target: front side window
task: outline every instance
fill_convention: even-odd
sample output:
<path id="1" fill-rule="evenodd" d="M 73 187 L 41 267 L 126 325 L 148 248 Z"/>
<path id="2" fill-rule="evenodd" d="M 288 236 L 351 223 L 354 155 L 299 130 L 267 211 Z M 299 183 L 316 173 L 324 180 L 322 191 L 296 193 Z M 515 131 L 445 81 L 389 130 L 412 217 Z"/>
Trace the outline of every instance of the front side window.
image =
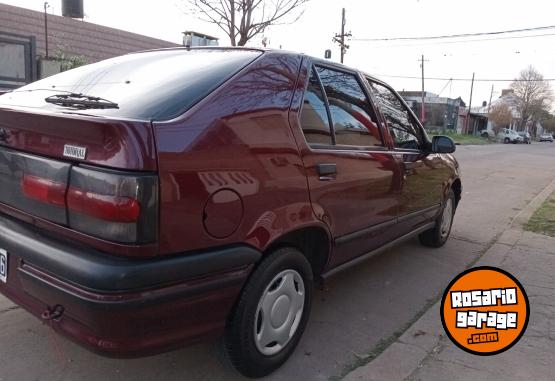
<path id="1" fill-rule="evenodd" d="M 336 144 L 340 145 L 370 147 L 375 146 L 383 146 L 378 125 L 376 119 L 364 92 L 355 75 L 334 70 L 322 67 L 317 67 L 317 71 L 326 93 L 330 109 L 335 135 Z"/>
<path id="2" fill-rule="evenodd" d="M 420 149 L 423 145 L 424 141 L 418 125 L 413 121 L 412 116 L 409 111 L 394 92 L 388 88 L 378 83 L 368 80 L 370 89 L 376 100 L 378 105 L 386 120 L 390 134 L 396 147 L 404 149 Z"/>

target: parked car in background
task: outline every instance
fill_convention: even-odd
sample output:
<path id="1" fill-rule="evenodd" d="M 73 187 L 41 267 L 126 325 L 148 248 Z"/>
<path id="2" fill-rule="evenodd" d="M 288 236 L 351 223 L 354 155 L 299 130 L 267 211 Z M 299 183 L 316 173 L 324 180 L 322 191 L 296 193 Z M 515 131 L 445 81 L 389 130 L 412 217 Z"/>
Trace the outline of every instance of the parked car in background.
<path id="1" fill-rule="evenodd" d="M 527 144 L 531 144 L 531 136 L 528 132 L 523 131 L 518 133 L 523 139 L 523 143 Z"/>
<path id="2" fill-rule="evenodd" d="M 498 134 L 498 140 L 506 144 L 511 143 L 515 144 L 518 143 L 523 143 L 524 141 L 523 137 L 521 136 L 514 130 L 506 128 L 503 128 Z"/>
<path id="3" fill-rule="evenodd" d="M 539 141 L 542 142 L 553 142 L 554 140 L 552 134 L 548 133 L 544 133 L 540 136 Z"/>
<path id="4" fill-rule="evenodd" d="M 491 139 L 495 139 L 495 133 L 493 130 L 489 129 L 484 129 L 479 131 L 479 135 L 482 137 Z"/>
<path id="5" fill-rule="evenodd" d="M 0 142 L 0 292 L 48 324 L 52 329 L 101 354 L 131 357 L 161 352 L 224 332 L 224 348 L 232 364 L 245 376 L 262 377 L 276 369 L 292 354 L 309 320 L 314 282 L 360 262 L 364 258 L 416 235 L 424 246 L 439 247 L 447 241 L 462 189 L 453 140 L 442 135 L 430 139 L 412 111 L 390 86 L 366 74 L 338 64 L 296 53 L 233 48 L 161 50 L 130 54 L 61 73 L 0 96 L 0 125 L 5 132 Z"/>

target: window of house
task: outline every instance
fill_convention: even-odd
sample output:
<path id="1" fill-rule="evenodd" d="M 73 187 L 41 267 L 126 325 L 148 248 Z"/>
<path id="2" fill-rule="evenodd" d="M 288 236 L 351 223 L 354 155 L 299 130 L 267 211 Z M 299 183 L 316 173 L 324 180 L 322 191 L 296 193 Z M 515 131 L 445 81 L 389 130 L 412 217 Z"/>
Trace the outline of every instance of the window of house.
<path id="1" fill-rule="evenodd" d="M 362 88 L 355 75 L 322 67 L 316 67 L 318 74 L 326 93 L 329 104 L 335 137 L 336 144 L 340 145 L 370 147 L 383 145 L 377 121 L 366 96 Z"/>
<path id="2" fill-rule="evenodd" d="M 301 125 L 306 139 L 308 143 L 332 145 L 332 137 L 329 120 L 326 107 L 325 99 L 316 73 L 313 67 L 311 73 L 307 90 L 305 91 L 301 115 Z"/>
<path id="3" fill-rule="evenodd" d="M 418 149 L 422 147 L 424 140 L 419 126 L 413 120 L 412 116 L 409 111 L 400 100 L 397 95 L 388 88 L 382 85 L 369 80 L 369 86 L 376 100 L 378 105 L 386 120 L 391 137 L 392 136 L 394 143 L 397 148 L 414 149 Z"/>

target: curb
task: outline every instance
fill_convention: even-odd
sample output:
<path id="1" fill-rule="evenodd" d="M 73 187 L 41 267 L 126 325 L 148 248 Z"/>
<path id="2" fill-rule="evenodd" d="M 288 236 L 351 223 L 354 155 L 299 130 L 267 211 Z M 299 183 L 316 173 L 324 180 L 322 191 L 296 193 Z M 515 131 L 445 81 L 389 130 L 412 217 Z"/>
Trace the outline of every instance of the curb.
<path id="1" fill-rule="evenodd" d="M 555 180 L 554 180 L 549 184 L 537 195 L 529 202 L 527 206 L 523 209 L 513 218 L 511 224 L 510 222 L 509 228 L 514 226 L 515 222 L 521 226 L 525 224 L 530 218 L 533 214 L 554 191 L 555 193 Z"/>
<path id="2" fill-rule="evenodd" d="M 342 380 L 347 381 L 354 381 L 403 380 L 410 377 L 413 372 L 420 367 L 427 357 L 440 351 L 446 340 L 442 326 L 438 319 L 441 300 L 437 300 L 430 308 L 384 351 L 368 363 L 348 373 Z M 521 227 L 555 190 L 555 180 L 553 180 L 513 218 L 506 229 L 492 239 L 485 252 L 474 262 L 469 264 L 468 267 L 474 267 L 478 261 L 495 262 L 495 259 L 502 259 L 510 250 L 512 245 L 516 243 L 522 234 Z M 517 222 L 518 226 L 513 227 Z"/>

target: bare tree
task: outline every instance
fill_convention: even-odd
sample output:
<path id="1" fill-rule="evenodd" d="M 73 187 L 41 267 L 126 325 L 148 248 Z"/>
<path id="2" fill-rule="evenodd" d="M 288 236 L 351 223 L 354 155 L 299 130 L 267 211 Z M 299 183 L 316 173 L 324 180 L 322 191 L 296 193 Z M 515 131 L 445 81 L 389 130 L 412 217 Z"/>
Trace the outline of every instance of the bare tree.
<path id="1" fill-rule="evenodd" d="M 517 100 L 516 106 L 517 110 L 520 114 L 521 120 L 521 128 L 524 128 L 529 120 L 533 121 L 541 114 L 542 110 L 549 110 L 552 97 L 552 92 L 548 81 L 545 81 L 543 75 L 538 72 L 534 67 L 531 66 L 521 71 L 518 78 L 513 81 L 511 85 Z"/>
<path id="2" fill-rule="evenodd" d="M 545 119 L 542 120 L 542 125 L 545 132 L 555 133 L 555 115 L 548 113 L 545 115 Z"/>
<path id="3" fill-rule="evenodd" d="M 496 136 L 502 128 L 505 128 L 509 126 L 513 118 L 512 112 L 510 108 L 507 104 L 503 102 L 499 102 L 493 106 L 490 110 L 488 117 L 492 124 L 492 128 Z"/>
<path id="4" fill-rule="evenodd" d="M 243 46 L 251 39 L 262 32 L 271 25 L 289 23 L 297 21 L 303 14 L 302 6 L 310 0 L 186 0 L 190 10 L 200 15 L 202 20 L 215 24 L 228 35 L 232 46 Z"/>

